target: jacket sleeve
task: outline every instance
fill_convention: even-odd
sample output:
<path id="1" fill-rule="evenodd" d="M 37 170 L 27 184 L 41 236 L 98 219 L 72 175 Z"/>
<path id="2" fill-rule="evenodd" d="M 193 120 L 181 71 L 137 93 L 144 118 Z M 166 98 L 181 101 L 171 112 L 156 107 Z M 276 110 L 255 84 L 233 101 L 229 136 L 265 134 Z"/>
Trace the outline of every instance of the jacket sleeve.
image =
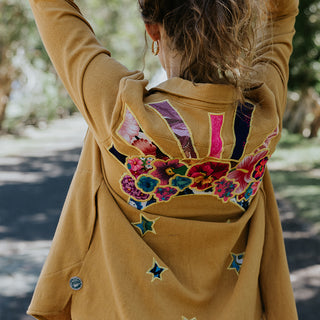
<path id="1" fill-rule="evenodd" d="M 100 45 L 95 36 L 91 27 L 82 15 L 76 4 L 71 0 L 29 0 L 42 40 L 54 66 L 74 102 L 86 120 L 98 143 L 101 143 L 107 140 L 110 134 L 111 121 L 114 116 L 116 101 L 119 89 L 120 80 L 127 77 L 141 79 L 143 75 L 137 72 L 130 72 L 123 66 L 110 57 L 110 52 Z"/>
<path id="2" fill-rule="evenodd" d="M 286 103 L 287 85 L 289 74 L 289 59 L 292 52 L 292 40 L 295 32 L 294 28 L 295 18 L 298 13 L 298 0 L 269 0 L 268 7 L 269 16 L 267 29 L 262 37 L 258 46 L 257 56 L 254 67 L 259 77 L 268 87 L 268 89 L 272 91 L 276 101 L 279 116 L 281 120 Z"/>

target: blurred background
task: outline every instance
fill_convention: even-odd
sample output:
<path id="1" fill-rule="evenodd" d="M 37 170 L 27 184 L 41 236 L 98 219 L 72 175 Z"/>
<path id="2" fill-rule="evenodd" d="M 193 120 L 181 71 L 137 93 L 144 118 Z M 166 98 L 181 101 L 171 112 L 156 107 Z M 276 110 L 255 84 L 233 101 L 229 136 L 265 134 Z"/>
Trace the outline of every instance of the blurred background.
<path id="1" fill-rule="evenodd" d="M 65 197 L 77 163 L 86 129 L 86 125 L 78 113 L 59 80 L 42 45 L 27 1 L 15 0 L 0 0 L 0 320 L 15 320 L 32 319 L 24 314 L 42 266 L 48 251 Z M 281 142 L 269 166 L 280 209 L 292 281 L 300 320 L 319 320 L 320 290 L 320 98 L 320 0 L 300 0 L 300 13 L 297 19 L 294 52 L 290 64 L 290 76 L 287 111 L 284 117 L 284 128 Z M 143 59 L 145 44 L 144 27 L 138 13 L 136 0 L 77 0 L 79 6 L 92 25 L 100 41 L 112 52 L 112 56 L 131 69 L 144 69 L 146 78 L 151 79 L 151 85 L 162 81 L 164 77 L 157 59 L 151 56 L 150 44 Z"/>

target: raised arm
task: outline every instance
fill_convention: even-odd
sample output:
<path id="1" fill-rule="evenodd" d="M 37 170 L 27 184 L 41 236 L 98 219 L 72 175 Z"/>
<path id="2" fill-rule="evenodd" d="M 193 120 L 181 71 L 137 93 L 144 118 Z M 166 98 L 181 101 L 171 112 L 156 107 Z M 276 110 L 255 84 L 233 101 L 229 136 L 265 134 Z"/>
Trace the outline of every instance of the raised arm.
<path id="1" fill-rule="evenodd" d="M 112 118 L 120 80 L 125 77 L 134 74 L 110 57 L 109 51 L 102 47 L 97 40 L 89 23 L 85 20 L 76 4 L 71 0 L 29 0 L 41 37 L 52 62 L 70 95 L 77 106 L 85 118 L 94 134 L 97 141 L 102 142 L 108 138 L 110 131 L 109 125 Z M 142 77 L 139 73 L 138 77 Z"/>
<path id="2" fill-rule="evenodd" d="M 295 32 L 294 28 L 295 18 L 298 13 L 298 0 L 269 0 L 268 5 L 268 9 L 270 16 L 270 24 L 267 29 L 267 33 L 263 36 L 263 39 L 258 46 L 258 51 L 257 58 L 255 62 L 255 68 L 260 76 L 262 81 L 266 84 L 273 93 L 275 97 L 280 117 L 282 116 L 286 102 L 287 85 L 289 74 L 289 59 L 292 52 L 292 39 Z"/>

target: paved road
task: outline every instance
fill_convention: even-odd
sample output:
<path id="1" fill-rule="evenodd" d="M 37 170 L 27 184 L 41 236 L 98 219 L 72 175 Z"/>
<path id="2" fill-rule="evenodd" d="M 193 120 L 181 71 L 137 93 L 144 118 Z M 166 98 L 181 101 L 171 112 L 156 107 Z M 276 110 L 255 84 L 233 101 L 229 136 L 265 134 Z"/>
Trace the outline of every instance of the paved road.
<path id="1" fill-rule="evenodd" d="M 78 160 L 86 127 L 81 117 L 54 122 L 48 129 L 41 131 L 31 129 L 26 131 L 27 139 L 0 138 L 0 320 L 32 320 L 25 313 L 44 260 L 48 252 L 64 199 Z M 290 204 L 283 200 L 279 202 L 291 273 L 300 319 L 305 320 L 319 320 L 320 291 L 320 239 L 312 232 L 312 228 L 296 219 Z"/>

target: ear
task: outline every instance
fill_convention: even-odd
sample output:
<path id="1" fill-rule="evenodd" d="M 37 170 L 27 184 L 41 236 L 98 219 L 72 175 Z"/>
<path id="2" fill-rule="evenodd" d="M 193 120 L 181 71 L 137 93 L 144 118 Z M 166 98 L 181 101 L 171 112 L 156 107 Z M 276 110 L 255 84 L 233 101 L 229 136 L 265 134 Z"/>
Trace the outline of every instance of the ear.
<path id="1" fill-rule="evenodd" d="M 147 32 L 153 41 L 161 40 L 159 39 L 161 38 L 159 24 L 145 24 L 145 27 Z"/>

